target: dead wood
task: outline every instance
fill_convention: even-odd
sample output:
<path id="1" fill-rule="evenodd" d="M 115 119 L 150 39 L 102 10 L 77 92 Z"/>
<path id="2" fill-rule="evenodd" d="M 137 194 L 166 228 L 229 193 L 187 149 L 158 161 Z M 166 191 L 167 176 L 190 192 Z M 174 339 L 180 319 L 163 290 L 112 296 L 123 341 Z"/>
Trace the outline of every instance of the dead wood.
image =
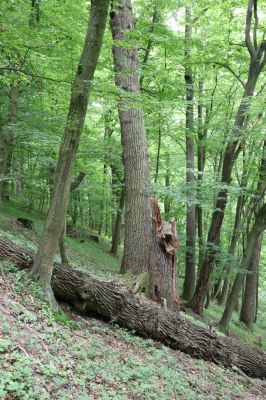
<path id="1" fill-rule="evenodd" d="M 141 336 L 157 340 L 172 348 L 177 349 L 194 357 L 199 358 L 229 367 L 237 367 L 247 375 L 253 377 L 266 378 L 266 353 L 260 349 L 251 348 L 241 341 L 233 338 L 218 336 L 213 332 L 185 320 L 177 313 L 162 309 L 148 302 L 142 304 L 138 298 L 127 291 L 111 282 L 102 281 L 82 272 L 65 267 L 55 262 L 53 271 L 52 286 L 56 297 L 71 304 L 77 309 L 89 315 L 93 314 L 133 331 Z M 27 268 L 32 267 L 34 256 L 30 251 L 4 238 L 0 237 L 0 258 L 10 259 L 21 268 Z"/>

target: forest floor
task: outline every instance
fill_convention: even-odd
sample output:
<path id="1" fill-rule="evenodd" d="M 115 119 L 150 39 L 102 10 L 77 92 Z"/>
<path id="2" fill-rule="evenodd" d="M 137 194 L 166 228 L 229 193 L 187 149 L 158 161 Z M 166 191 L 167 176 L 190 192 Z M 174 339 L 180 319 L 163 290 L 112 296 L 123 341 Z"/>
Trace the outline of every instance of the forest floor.
<path id="1" fill-rule="evenodd" d="M 9 400 L 41 400 L 45 399 L 58 400 L 114 399 L 159 400 L 231 400 L 235 399 L 252 400 L 262 400 L 266 397 L 245 378 L 227 369 L 205 361 L 194 359 L 178 351 L 174 351 L 152 340 L 142 339 L 123 329 L 96 319 L 78 315 L 68 304 L 61 304 L 64 314 L 53 314 L 43 300 L 39 287 L 28 278 L 25 271 L 18 271 L 14 265 L 2 260 L 0 266 L 0 399 Z M 71 263 L 77 268 L 104 279 L 113 279 L 122 281 L 122 277 L 118 274 L 119 260 L 108 254 L 109 244 L 89 242 L 83 243 L 68 239 Z M 16 218 L 29 216 L 13 204 L 0 211 L 0 236 L 5 236 L 21 245 L 36 249 L 42 221 L 37 214 L 30 217 L 35 223 L 35 231 L 31 232 L 19 226 L 16 222 Z M 248 341 L 251 341 L 251 334 L 244 331 Z M 211 317 L 217 314 L 214 307 L 210 312 Z M 186 318 L 194 319 L 191 315 Z"/>

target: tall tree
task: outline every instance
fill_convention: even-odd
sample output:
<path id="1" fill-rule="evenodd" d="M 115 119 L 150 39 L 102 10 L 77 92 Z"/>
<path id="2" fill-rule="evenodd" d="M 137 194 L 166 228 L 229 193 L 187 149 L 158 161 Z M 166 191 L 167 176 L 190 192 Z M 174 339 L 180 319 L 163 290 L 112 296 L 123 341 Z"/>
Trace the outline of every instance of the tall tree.
<path id="1" fill-rule="evenodd" d="M 187 193 L 186 233 L 186 268 L 184 284 L 184 288 L 182 296 L 187 301 L 191 299 L 194 293 L 195 287 L 196 272 L 195 263 L 195 247 L 196 225 L 196 219 L 194 197 L 193 183 L 195 183 L 194 166 L 194 139 L 193 135 L 194 127 L 194 109 L 193 105 L 194 97 L 193 79 L 191 54 L 192 48 L 192 23 L 191 8 L 187 6 L 185 12 L 186 17 L 185 36 L 185 71 L 186 93 L 186 182 L 188 186 Z"/>
<path id="2" fill-rule="evenodd" d="M 241 135 L 247 116 L 250 104 L 250 100 L 252 97 L 259 77 L 266 63 L 266 41 L 264 35 L 260 44 L 258 44 L 257 36 L 258 32 L 258 24 L 257 1 L 249 0 L 247 11 L 245 33 L 245 38 L 246 46 L 249 52 L 250 58 L 247 81 L 244 85 L 244 91 L 234 122 L 230 137 L 228 139 L 223 159 L 222 178 L 222 188 L 218 193 L 210 227 L 208 232 L 207 245 L 198 281 L 196 286 L 195 293 L 189 304 L 192 310 L 198 314 L 202 314 L 208 286 L 213 269 L 216 251 L 215 249 L 219 242 L 227 202 L 228 192 L 228 187 L 232 178 L 232 170 L 241 149 Z M 255 22 L 253 32 L 253 42 L 251 38 L 252 24 L 252 16 L 254 16 Z"/>
<path id="3" fill-rule="evenodd" d="M 119 102 L 118 107 L 121 130 L 121 139 L 123 151 L 123 156 L 125 183 L 125 224 L 124 251 L 121 271 L 126 272 L 129 270 L 136 274 L 143 272 L 148 270 L 150 258 L 152 230 L 151 210 L 150 201 L 150 187 L 151 183 L 150 172 L 150 164 L 143 112 L 139 104 L 140 87 L 138 77 L 139 64 L 137 47 L 134 40 L 130 39 L 130 33 L 134 29 L 135 23 L 135 19 L 132 12 L 131 0 L 119 0 L 113 7 L 111 11 L 111 28 L 114 44 L 112 48 L 113 52 L 115 73 L 115 82 L 117 87 L 121 92 L 121 98 Z"/>
<path id="4" fill-rule="evenodd" d="M 51 279 L 53 263 L 60 235 L 62 231 L 68 205 L 72 172 L 77 152 L 87 110 L 88 100 L 91 88 L 91 84 L 99 57 L 108 13 L 109 0 L 92 0 L 87 32 L 83 49 L 72 86 L 68 116 L 55 174 L 55 179 L 52 198 L 45 226 L 31 273 L 39 278 L 50 303 L 53 309 L 58 309 L 50 284 Z"/>

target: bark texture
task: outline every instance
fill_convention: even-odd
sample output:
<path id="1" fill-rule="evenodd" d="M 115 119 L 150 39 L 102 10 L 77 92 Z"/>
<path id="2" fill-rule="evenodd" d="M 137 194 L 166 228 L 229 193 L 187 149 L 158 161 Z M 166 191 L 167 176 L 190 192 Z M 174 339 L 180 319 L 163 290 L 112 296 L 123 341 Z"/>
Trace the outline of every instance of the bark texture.
<path id="1" fill-rule="evenodd" d="M 132 12 L 131 0 L 120 0 L 115 3 L 110 15 L 112 36 L 114 41 L 113 52 L 115 75 L 115 83 L 121 96 L 118 106 L 121 131 L 121 138 L 123 153 L 124 172 L 125 182 L 125 221 L 124 244 L 124 251 L 121 271 L 124 272 L 131 270 L 135 275 L 148 270 L 151 250 L 152 226 L 150 199 L 150 163 L 145 129 L 143 112 L 138 103 L 140 92 L 140 87 L 138 79 L 139 65 L 137 46 L 131 39 L 130 45 L 128 36 L 134 28 L 135 23 L 135 19 Z"/>
<path id="2" fill-rule="evenodd" d="M 55 174 L 55 179 L 52 198 L 45 226 L 35 261 L 31 272 L 39 277 L 46 293 L 51 299 L 51 305 L 56 309 L 56 304 L 53 300 L 52 292 L 50 286 L 53 262 L 65 219 L 68 205 L 72 172 L 75 159 L 86 114 L 92 78 L 93 78 L 101 49 L 107 17 L 109 0 L 92 0 L 87 33 L 83 50 L 72 86 L 70 105 L 63 140 L 61 145 L 59 158 Z"/>
<path id="3" fill-rule="evenodd" d="M 59 298 L 72 304 L 76 309 L 89 315 L 96 314 L 102 318 L 116 323 L 133 331 L 142 336 L 157 340 L 172 348 L 177 349 L 194 357 L 199 358 L 228 366 L 236 366 L 248 375 L 253 377 L 266 378 L 266 353 L 262 350 L 249 347 L 241 341 L 231 338 L 218 336 L 213 332 L 184 320 L 176 313 L 161 308 L 149 303 L 141 304 L 137 297 L 118 287 L 111 282 L 101 281 L 79 271 L 69 269 L 59 264 L 54 264 L 52 280 L 52 285 L 55 295 Z M 11 260 L 21 268 L 28 268 L 32 266 L 34 258 L 33 254 L 25 248 L 20 247 L 8 240 L 0 237 L 0 257 Z"/>
<path id="4" fill-rule="evenodd" d="M 153 226 L 153 238 L 152 248 L 148 278 L 148 282 L 147 295 L 153 300 L 158 302 L 166 308 L 173 310 L 179 310 L 179 300 L 176 289 L 176 253 L 179 246 L 179 243 L 177 239 L 176 224 L 174 220 L 168 221 L 170 222 L 162 221 L 158 204 L 157 197 L 152 198 Z"/>

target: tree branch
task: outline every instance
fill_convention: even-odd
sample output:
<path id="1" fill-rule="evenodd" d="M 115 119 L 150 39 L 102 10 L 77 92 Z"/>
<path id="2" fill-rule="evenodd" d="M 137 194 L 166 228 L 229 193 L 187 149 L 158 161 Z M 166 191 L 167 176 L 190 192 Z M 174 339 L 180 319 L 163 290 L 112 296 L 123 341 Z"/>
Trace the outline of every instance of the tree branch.
<path id="1" fill-rule="evenodd" d="M 70 81 L 63 80 L 51 78 L 51 77 L 42 76 L 40 75 L 34 74 L 24 70 L 11 67 L 0 67 L 0 75 L 2 72 L 3 74 L 5 70 L 10 71 L 22 73 L 22 74 L 36 78 L 47 80 L 59 83 L 63 83 L 72 84 L 72 82 Z"/>
<path id="2" fill-rule="evenodd" d="M 255 22 L 253 32 L 253 37 L 254 47 L 257 52 L 258 47 L 257 40 L 257 34 L 258 24 L 259 20 L 258 22 L 257 4 L 257 0 L 254 0 L 254 18 Z"/>
<path id="3" fill-rule="evenodd" d="M 227 64 L 219 62 L 213 62 L 213 64 L 218 65 L 219 65 L 225 68 L 233 74 L 236 79 L 240 82 L 243 87 L 244 89 L 245 87 L 245 82 L 242 80 L 240 76 L 235 73 L 231 67 Z"/>
<path id="4" fill-rule="evenodd" d="M 248 6 L 246 20 L 245 35 L 245 39 L 246 45 L 250 54 L 251 58 L 254 59 L 255 55 L 255 50 L 252 44 L 251 39 L 250 33 L 251 29 L 252 11 L 253 6 L 254 4 L 254 0 L 249 0 L 248 2 Z"/>

